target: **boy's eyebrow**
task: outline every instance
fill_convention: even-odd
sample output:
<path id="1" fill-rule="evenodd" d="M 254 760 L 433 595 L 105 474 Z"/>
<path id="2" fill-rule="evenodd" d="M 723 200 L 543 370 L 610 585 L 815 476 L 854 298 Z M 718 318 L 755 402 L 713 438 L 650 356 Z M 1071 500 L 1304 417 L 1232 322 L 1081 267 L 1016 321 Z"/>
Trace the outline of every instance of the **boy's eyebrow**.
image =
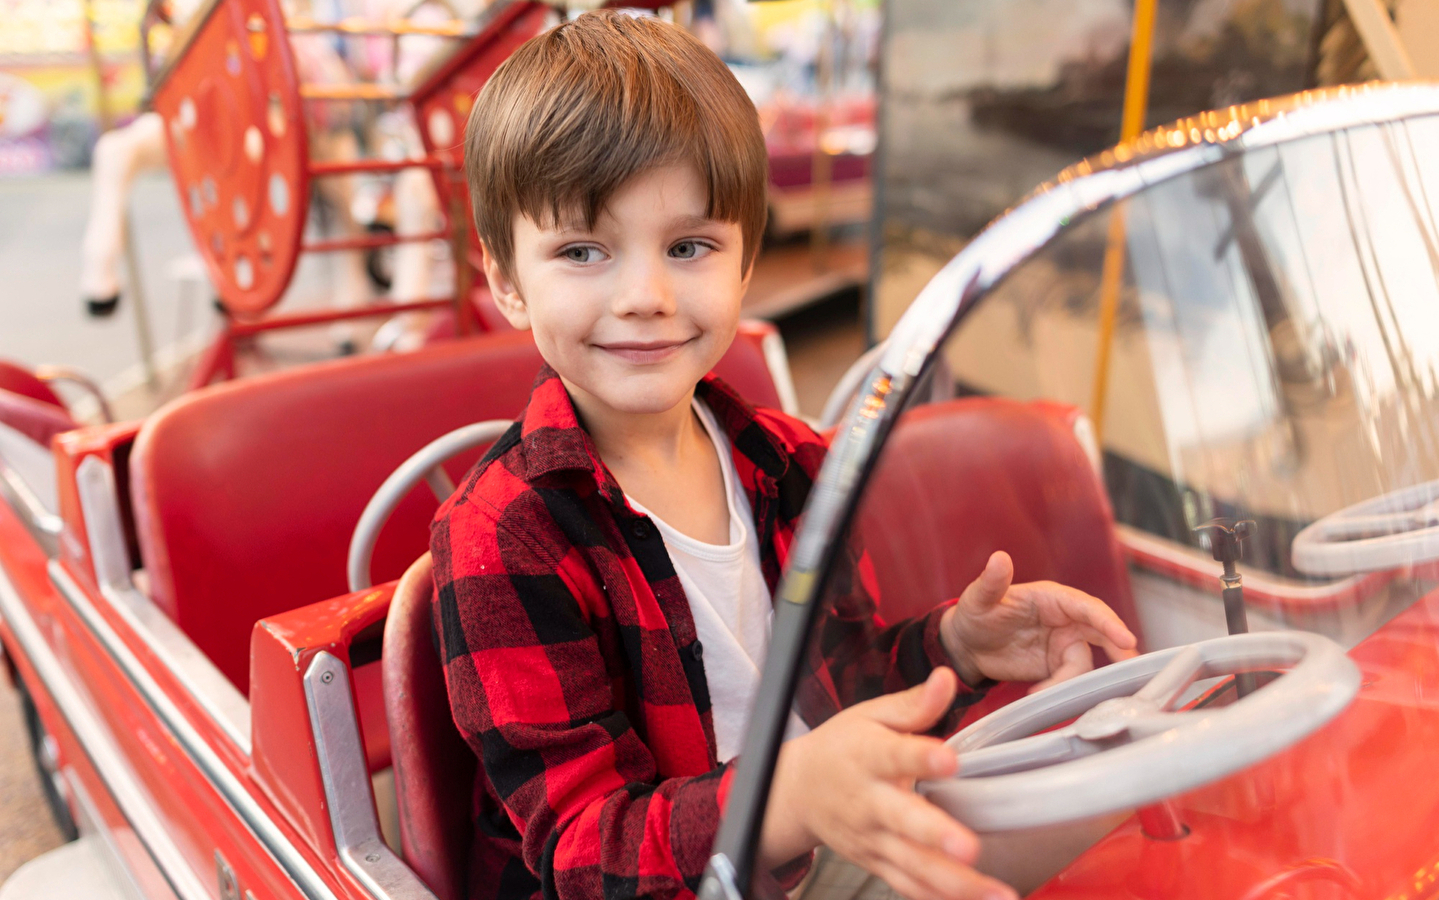
<path id="1" fill-rule="evenodd" d="M 721 224 L 721 220 L 702 215 L 687 214 L 676 218 L 673 222 L 674 226 L 681 229 L 698 228 Z M 558 222 L 552 230 L 560 236 L 577 233 L 584 234 L 590 233 L 592 229 L 587 228 L 582 220 L 575 220 Z"/>
<path id="2" fill-rule="evenodd" d="M 698 215 L 687 215 L 677 218 L 675 224 L 682 228 L 692 228 L 701 227 L 709 225 L 719 224 L 719 220 L 708 216 Z"/>

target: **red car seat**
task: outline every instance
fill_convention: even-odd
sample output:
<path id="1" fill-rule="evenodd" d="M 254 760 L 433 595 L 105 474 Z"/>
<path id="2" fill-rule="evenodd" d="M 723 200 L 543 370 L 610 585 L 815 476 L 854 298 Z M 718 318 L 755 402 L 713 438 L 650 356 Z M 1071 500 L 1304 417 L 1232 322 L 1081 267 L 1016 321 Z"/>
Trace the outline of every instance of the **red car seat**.
<path id="1" fill-rule="evenodd" d="M 138 541 L 154 600 L 242 691 L 247 691 L 250 630 L 259 618 L 346 593 L 345 562 L 348 543 L 362 509 L 384 478 L 417 448 L 452 429 L 474 421 L 515 416 L 524 405 L 541 359 L 528 335 L 519 333 L 451 342 L 410 354 L 364 356 L 244 379 L 191 393 L 155 413 L 140 429 L 130 460 Z M 426 548 L 434 501 L 418 491 L 399 506 L 375 549 L 373 569 L 377 582 L 393 579 Z M 450 470 L 455 477 L 473 460 L 461 459 Z"/>
<path id="2" fill-rule="evenodd" d="M 4 360 L 0 360 L 0 423 L 8 426 L 35 441 L 47 446 L 54 435 L 77 427 L 66 406 L 48 385 L 24 367 Z"/>
<path id="3" fill-rule="evenodd" d="M 980 573 L 992 552 L 1004 549 L 1013 559 L 1016 581 L 1052 580 L 1078 588 L 1104 600 L 1141 640 L 1127 570 L 1114 529 L 1113 515 L 1102 481 L 1074 430 L 1079 411 L 1059 404 L 972 396 L 913 408 L 903 416 L 890 438 L 860 507 L 857 531 L 873 563 L 880 594 L 881 616 L 890 621 L 922 613 L 959 593 Z M 1022 685 L 1007 685 L 995 690 L 966 717 L 968 722 L 1022 695 Z"/>

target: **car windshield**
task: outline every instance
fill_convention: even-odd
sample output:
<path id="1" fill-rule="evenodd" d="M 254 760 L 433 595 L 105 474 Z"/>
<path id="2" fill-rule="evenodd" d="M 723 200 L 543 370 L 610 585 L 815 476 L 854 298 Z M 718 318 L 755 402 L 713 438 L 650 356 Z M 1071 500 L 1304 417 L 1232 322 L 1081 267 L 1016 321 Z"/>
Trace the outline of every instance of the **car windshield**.
<path id="1" fill-rule="evenodd" d="M 1439 738 L 1439 417 L 1439 116 L 1402 113 L 1387 121 L 1296 129 L 1283 139 L 1215 141 L 1232 117 L 1199 119 L 1145 139 L 1210 153 L 1199 162 L 1150 167 L 1123 199 L 1062 213 L 1046 238 L 964 310 L 925 368 L 923 383 L 859 470 L 869 472 L 848 525 L 833 534 L 792 711 L 809 724 L 905 681 L 879 663 L 847 672 L 853 660 L 933 653 L 932 630 L 846 630 L 845 621 L 874 613 L 887 627 L 926 615 L 964 591 L 997 550 L 1010 555 L 1017 581 L 1055 580 L 1099 597 L 1123 619 L 1156 663 L 1102 689 L 1027 695 L 1029 684 L 1001 683 L 940 725 L 961 757 L 962 791 L 922 784 L 919 790 L 983 834 L 983 865 L 1033 897 L 1191 896 L 1406 896 L 1435 880 L 1432 842 L 1439 796 L 1420 748 Z M 1167 664 L 1182 676 L 1160 705 L 1179 716 L 1126 729 L 1082 715 L 1101 699 L 1132 695 Z M 838 428 L 836 447 L 883 412 L 882 391 L 870 390 Z M 994 748 L 1048 728 L 1075 729 L 1080 736 L 999 757 Z M 1077 190 L 1096 164 L 1072 170 L 1054 191 Z M 1248 631 L 1240 653 L 1200 642 Z M 1096 651 L 1094 675 L 1124 669 Z M 1010 217 L 1053 214 L 1032 202 Z M 1194 644 L 1207 660 L 1175 655 Z M 893 340 L 917 333 L 902 321 Z M 870 647 L 844 646 L 862 632 Z"/>

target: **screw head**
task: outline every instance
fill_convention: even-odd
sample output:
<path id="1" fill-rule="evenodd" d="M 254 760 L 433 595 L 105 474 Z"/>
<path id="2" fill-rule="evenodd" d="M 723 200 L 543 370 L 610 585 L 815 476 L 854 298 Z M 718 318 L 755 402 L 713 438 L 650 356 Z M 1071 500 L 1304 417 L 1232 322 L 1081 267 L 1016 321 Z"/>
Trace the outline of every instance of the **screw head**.
<path id="1" fill-rule="evenodd" d="M 371 853 L 367 854 L 365 858 L 367 862 L 375 863 L 380 861 L 381 857 L 379 853 Z"/>
<path id="2" fill-rule="evenodd" d="M 321 679 L 322 683 L 327 684 L 333 682 L 334 676 L 333 672 L 326 671 L 321 674 Z"/>

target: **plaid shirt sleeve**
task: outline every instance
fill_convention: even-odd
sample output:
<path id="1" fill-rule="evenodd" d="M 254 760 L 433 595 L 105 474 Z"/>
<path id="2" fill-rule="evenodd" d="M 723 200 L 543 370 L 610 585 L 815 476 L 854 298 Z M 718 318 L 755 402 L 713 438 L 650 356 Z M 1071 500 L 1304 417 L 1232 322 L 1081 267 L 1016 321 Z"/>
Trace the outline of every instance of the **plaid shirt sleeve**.
<path id="1" fill-rule="evenodd" d="M 431 540 L 437 589 L 436 624 L 454 720 L 478 757 L 497 797 L 521 836 L 523 863 L 539 878 L 545 898 L 676 896 L 696 890 L 708 858 L 731 775 L 729 765 L 691 777 L 659 778 L 655 758 L 621 707 L 622 697 L 588 616 L 605 614 L 601 588 L 557 527 L 546 527 L 542 502 L 529 511 L 520 497 L 506 506 L 502 523 L 472 503 L 459 505 L 436 521 Z M 537 521 L 536 528 L 505 528 L 509 522 Z"/>

